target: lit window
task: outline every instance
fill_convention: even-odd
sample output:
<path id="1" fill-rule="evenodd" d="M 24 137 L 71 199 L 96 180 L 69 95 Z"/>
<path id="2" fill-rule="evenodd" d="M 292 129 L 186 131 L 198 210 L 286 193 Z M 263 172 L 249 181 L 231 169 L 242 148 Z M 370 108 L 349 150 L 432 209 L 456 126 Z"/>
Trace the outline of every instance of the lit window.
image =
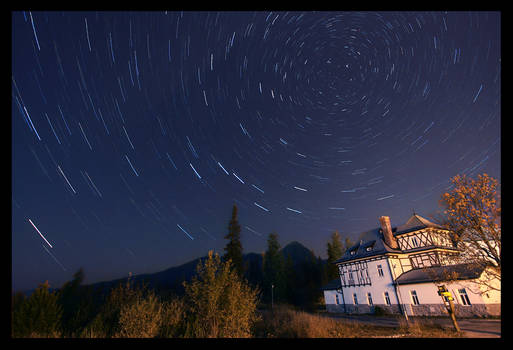
<path id="1" fill-rule="evenodd" d="M 372 246 L 370 246 L 366 248 L 366 251 L 371 251 L 372 250 Z"/>
<path id="2" fill-rule="evenodd" d="M 378 274 L 381 278 L 382 277 L 384 276 L 383 272 L 382 265 L 377 265 Z"/>
<path id="3" fill-rule="evenodd" d="M 371 306 L 373 305 L 372 296 L 370 292 L 368 292 L 367 295 L 368 304 Z"/>
<path id="4" fill-rule="evenodd" d="M 415 290 L 412 290 L 410 291 L 412 299 L 414 305 L 418 305 L 420 304 L 419 301 L 417 294 Z"/>
<path id="5" fill-rule="evenodd" d="M 388 292 L 384 292 L 384 297 L 386 305 L 391 305 L 389 294 Z"/>
<path id="6" fill-rule="evenodd" d="M 466 292 L 465 288 L 461 289 L 458 289 L 458 291 L 460 295 L 461 300 L 463 305 L 471 305 L 469 298 Z"/>
<path id="7" fill-rule="evenodd" d="M 357 294 L 355 293 L 353 293 L 353 300 L 355 305 L 359 305 L 358 304 Z"/>

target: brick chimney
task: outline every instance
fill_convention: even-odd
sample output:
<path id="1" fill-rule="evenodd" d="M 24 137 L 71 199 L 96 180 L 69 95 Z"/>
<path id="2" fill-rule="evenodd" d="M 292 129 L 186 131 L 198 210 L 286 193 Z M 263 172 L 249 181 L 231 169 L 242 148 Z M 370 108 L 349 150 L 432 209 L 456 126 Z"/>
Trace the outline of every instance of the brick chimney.
<path id="1" fill-rule="evenodd" d="M 393 236 L 390 222 L 390 218 L 387 216 L 381 216 L 379 219 L 385 243 L 390 247 L 394 249 L 399 249 L 399 247 L 396 238 Z"/>

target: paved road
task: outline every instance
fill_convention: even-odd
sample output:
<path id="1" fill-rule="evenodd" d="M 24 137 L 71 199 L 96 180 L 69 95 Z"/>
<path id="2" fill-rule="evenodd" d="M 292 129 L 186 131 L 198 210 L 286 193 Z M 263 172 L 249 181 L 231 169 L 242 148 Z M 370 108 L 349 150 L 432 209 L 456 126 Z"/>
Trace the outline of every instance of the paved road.
<path id="1" fill-rule="evenodd" d="M 475 319 L 462 319 L 458 320 L 458 324 L 461 330 L 465 333 L 463 336 L 473 338 L 501 338 L 501 319 Z M 401 323 L 405 323 L 403 318 L 387 317 L 382 317 L 366 315 L 355 315 L 355 316 L 339 314 L 329 314 L 327 313 L 323 315 L 339 319 L 348 320 L 380 326 L 399 327 Z M 434 322 L 448 328 L 453 328 L 452 321 L 448 318 L 409 318 L 418 321 Z"/>

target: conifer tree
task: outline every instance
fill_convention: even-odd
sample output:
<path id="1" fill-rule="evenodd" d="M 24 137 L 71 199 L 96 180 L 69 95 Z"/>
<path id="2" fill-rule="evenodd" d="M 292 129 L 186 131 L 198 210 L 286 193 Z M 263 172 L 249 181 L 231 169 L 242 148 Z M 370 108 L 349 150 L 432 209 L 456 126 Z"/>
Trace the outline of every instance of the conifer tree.
<path id="1" fill-rule="evenodd" d="M 264 255 L 263 264 L 263 286 L 262 284 L 264 299 L 270 303 L 272 299 L 275 301 L 283 301 L 286 295 L 285 260 L 280 250 L 280 245 L 278 241 L 278 234 L 274 232 L 270 234 L 267 242 L 268 246 L 267 250 Z"/>
<path id="2" fill-rule="evenodd" d="M 345 253 L 345 251 L 353 246 L 354 244 L 349 237 L 346 237 L 344 241 L 344 244 L 343 253 Z"/>
<path id="3" fill-rule="evenodd" d="M 224 237 L 229 240 L 225 248 L 225 254 L 223 257 L 223 261 L 231 260 L 233 267 L 239 276 L 243 276 L 244 271 L 243 262 L 243 251 L 240 234 L 241 230 L 240 224 L 238 222 L 237 216 L 238 210 L 236 205 L 233 205 L 232 216 L 228 226 L 228 234 Z"/>
<path id="4" fill-rule="evenodd" d="M 327 267 L 326 265 L 327 278 L 331 281 L 339 276 L 338 267 L 333 263 L 337 260 L 343 255 L 344 251 L 343 245 L 341 241 L 341 237 L 338 231 L 334 231 L 331 237 L 331 242 L 327 242 Z"/>
<path id="5" fill-rule="evenodd" d="M 81 267 L 73 276 L 73 280 L 67 282 L 59 289 L 58 296 L 58 301 L 63 310 L 62 318 L 63 334 L 65 336 L 71 336 L 79 334 L 86 325 L 93 318 L 99 307 L 98 302 L 94 298 L 94 292 L 92 287 L 82 285 L 85 275 L 83 270 Z"/>
<path id="6" fill-rule="evenodd" d="M 286 284 L 286 299 L 289 303 L 294 304 L 296 303 L 297 279 L 297 275 L 295 267 L 292 258 L 289 253 L 285 260 L 284 268 L 284 272 Z"/>

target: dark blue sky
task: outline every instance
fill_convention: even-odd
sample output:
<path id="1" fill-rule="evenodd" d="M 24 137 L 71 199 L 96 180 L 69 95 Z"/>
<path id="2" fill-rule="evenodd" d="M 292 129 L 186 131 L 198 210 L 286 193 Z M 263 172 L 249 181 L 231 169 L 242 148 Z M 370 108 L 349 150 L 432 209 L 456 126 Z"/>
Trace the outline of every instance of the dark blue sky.
<path id="1" fill-rule="evenodd" d="M 325 258 L 326 244 L 334 229 L 354 239 L 359 233 L 378 226 L 381 214 L 390 216 L 393 227 L 404 223 L 413 211 L 427 218 L 439 209 L 438 200 L 456 174 L 472 176 L 485 172 L 500 180 L 501 13 L 497 12 L 104 12 L 12 12 L 12 289 L 30 289 L 45 281 L 58 288 L 80 267 L 85 269 L 86 283 L 163 270 L 206 254 L 210 248 L 222 253 L 233 203 L 238 206 L 244 252 L 264 252 L 268 233 L 277 232 L 282 246 L 295 239 Z"/>

